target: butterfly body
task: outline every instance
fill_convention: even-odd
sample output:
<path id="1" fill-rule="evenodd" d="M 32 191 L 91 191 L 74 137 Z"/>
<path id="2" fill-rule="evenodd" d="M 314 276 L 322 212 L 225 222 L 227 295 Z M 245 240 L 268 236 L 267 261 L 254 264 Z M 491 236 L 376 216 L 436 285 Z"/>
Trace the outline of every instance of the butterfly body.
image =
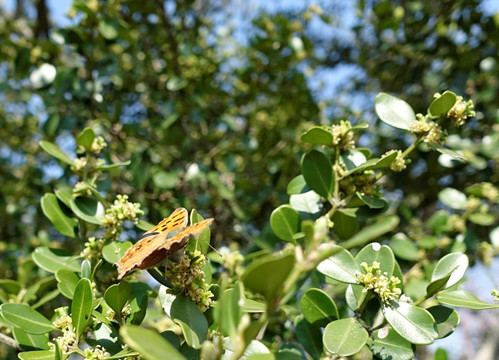
<path id="1" fill-rule="evenodd" d="M 120 260 L 116 263 L 118 270 L 118 280 L 122 279 L 127 274 L 136 269 L 145 269 L 153 267 L 169 256 L 186 246 L 188 241 L 191 236 L 198 237 L 213 221 L 213 219 L 207 219 L 187 227 L 188 219 L 188 213 L 186 209 L 182 208 L 177 208 L 171 215 L 164 219 L 157 225 L 145 232 L 140 240 L 128 249 Z"/>

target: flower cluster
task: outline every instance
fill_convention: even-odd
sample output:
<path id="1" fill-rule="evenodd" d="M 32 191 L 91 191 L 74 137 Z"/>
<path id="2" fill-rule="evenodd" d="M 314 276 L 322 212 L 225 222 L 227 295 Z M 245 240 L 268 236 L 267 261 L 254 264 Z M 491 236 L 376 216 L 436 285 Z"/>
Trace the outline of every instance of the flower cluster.
<path id="1" fill-rule="evenodd" d="M 478 253 L 480 260 L 484 265 L 488 266 L 492 264 L 494 257 L 494 251 L 493 247 L 489 242 L 483 241 L 479 243 L 478 248 Z"/>
<path id="2" fill-rule="evenodd" d="M 363 262 L 359 265 L 365 270 L 365 273 L 357 274 L 357 278 L 360 283 L 364 285 L 363 293 L 372 290 L 375 292 L 382 302 L 387 303 L 400 297 L 401 293 L 401 289 L 396 286 L 401 282 L 399 278 L 392 276 L 388 278 L 386 273 L 382 274 L 380 268 L 380 262 L 374 261 L 372 266 L 368 266 L 367 263 Z"/>
<path id="3" fill-rule="evenodd" d="M 107 147 L 107 144 L 102 136 L 95 137 L 90 148 L 90 151 L 95 154 L 99 154 L 102 150 L 103 148 Z"/>
<path id="4" fill-rule="evenodd" d="M 404 158 L 403 158 L 401 150 L 389 150 L 389 151 L 382 155 L 381 159 L 382 158 L 386 157 L 396 152 L 397 156 L 390 165 L 389 167 L 392 171 L 396 172 L 400 172 L 406 168 L 406 164 Z"/>
<path id="5" fill-rule="evenodd" d="M 457 96 L 456 102 L 452 108 L 447 112 L 447 117 L 454 122 L 455 126 L 458 127 L 464 124 L 467 117 L 472 117 L 476 115 L 476 113 L 474 110 L 474 105 L 472 100 L 464 101 L 462 96 Z"/>
<path id="6" fill-rule="evenodd" d="M 55 310 L 56 318 L 52 324 L 64 334 L 61 336 L 56 338 L 55 340 L 64 354 L 71 353 L 78 345 L 78 339 L 76 338 L 76 334 L 72 324 L 72 320 L 68 313 L 68 307 L 60 307 Z"/>
<path id="7" fill-rule="evenodd" d="M 209 285 L 205 281 L 205 276 L 203 269 L 206 263 L 206 258 L 202 253 L 196 250 L 191 254 L 186 253 L 180 260 L 179 263 L 169 262 L 164 276 L 171 278 L 172 289 L 172 293 L 176 294 L 183 292 L 195 302 L 196 302 L 201 311 L 205 311 L 211 305 L 213 294 L 209 289 Z"/>
<path id="8" fill-rule="evenodd" d="M 97 260 L 97 261 L 101 258 L 101 254 L 104 243 L 104 239 L 97 239 L 94 237 L 90 237 L 87 242 L 85 242 L 83 251 L 81 252 L 81 256 L 90 261 L 93 260 Z"/>
<path id="9" fill-rule="evenodd" d="M 93 348 L 88 348 L 84 350 L 84 358 L 87 360 L 102 360 L 107 358 L 111 356 L 111 354 L 104 350 L 101 345 L 96 345 L 96 347 L 92 349 Z"/>
<path id="10" fill-rule="evenodd" d="M 331 132 L 333 136 L 333 140 L 332 141 L 333 145 L 344 151 L 355 148 L 355 144 L 353 131 L 351 131 L 352 127 L 350 122 L 346 120 L 341 120 L 339 125 L 336 124 L 331 126 Z"/>
<path id="11" fill-rule="evenodd" d="M 494 301 L 499 302 L 499 290 L 495 289 L 493 290 L 492 290 L 491 294 L 494 298 Z"/>
<path id="12" fill-rule="evenodd" d="M 140 203 L 132 203 L 128 201 L 128 195 L 117 195 L 117 198 L 111 206 L 106 210 L 106 214 L 103 220 L 103 226 L 107 227 L 108 233 L 110 235 L 114 235 L 118 233 L 121 226 L 125 220 L 133 221 L 131 222 L 136 223 L 138 222 L 138 216 L 142 216 L 144 211 L 140 210 Z"/>
<path id="13" fill-rule="evenodd" d="M 73 160 L 73 164 L 71 167 L 71 169 L 75 172 L 79 172 L 86 167 L 88 162 L 86 157 L 78 157 Z"/>
<path id="14" fill-rule="evenodd" d="M 440 144 L 443 143 L 444 137 L 444 133 L 441 127 L 435 122 L 431 121 L 427 121 L 423 118 L 421 114 L 417 114 L 420 115 L 416 117 L 419 119 L 411 124 L 410 131 L 420 137 L 425 142 Z"/>

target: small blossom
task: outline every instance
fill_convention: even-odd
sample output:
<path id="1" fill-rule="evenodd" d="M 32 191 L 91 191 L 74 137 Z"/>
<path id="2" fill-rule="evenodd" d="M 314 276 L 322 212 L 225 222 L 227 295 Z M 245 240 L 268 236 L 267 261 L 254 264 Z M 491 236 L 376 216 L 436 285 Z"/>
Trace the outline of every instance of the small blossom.
<path id="1" fill-rule="evenodd" d="M 342 150 L 347 150 L 355 148 L 354 136 L 353 131 L 351 131 L 352 126 L 350 122 L 346 120 L 341 120 L 339 124 L 332 125 L 331 130 L 333 137 L 333 142 L 332 140 L 333 145 L 337 147 Z"/>
<path id="2" fill-rule="evenodd" d="M 132 203 L 128 201 L 128 195 L 117 195 L 117 198 L 111 206 L 106 210 L 106 214 L 103 220 L 103 225 L 108 228 L 108 235 L 114 235 L 118 233 L 121 226 L 125 220 L 128 220 L 137 223 L 138 221 L 138 216 L 143 215 L 143 211 L 139 209 L 141 208 L 139 203 Z"/>
<path id="3" fill-rule="evenodd" d="M 87 158 L 85 157 L 78 157 L 80 158 L 76 158 L 73 160 L 73 164 L 71 167 L 72 170 L 76 172 L 78 172 L 85 168 L 87 164 Z"/>
<path id="4" fill-rule="evenodd" d="M 401 282 L 399 278 L 392 276 L 389 279 L 386 272 L 382 274 L 380 268 L 380 263 L 374 260 L 372 266 L 368 266 L 367 263 L 363 262 L 359 265 L 365 270 L 365 273 L 357 274 L 357 278 L 360 283 L 364 285 L 363 293 L 372 290 L 377 295 L 382 302 L 387 303 L 400 297 L 401 293 L 401 289 L 396 286 Z"/>
<path id="5" fill-rule="evenodd" d="M 85 242 L 83 251 L 81 252 L 81 256 L 88 260 L 98 260 L 101 258 L 101 254 L 104 243 L 104 239 L 97 239 L 96 241 L 95 237 L 90 237 L 87 242 Z"/>
<path id="6" fill-rule="evenodd" d="M 492 290 L 491 294 L 494 298 L 494 301 L 499 302 L 499 290 L 495 289 L 493 290 Z"/>
<path id="7" fill-rule="evenodd" d="M 90 190 L 84 182 L 78 182 L 74 185 L 73 189 L 73 193 L 75 196 L 84 195 L 91 196 L 91 194 L 92 194 Z"/>
<path id="8" fill-rule="evenodd" d="M 68 314 L 68 307 L 60 307 L 55 310 L 56 318 L 52 324 L 64 334 L 54 340 L 58 343 L 60 350 L 65 354 L 71 353 L 78 345 L 78 340 L 75 333 L 72 322 L 72 318 Z"/>
<path id="9" fill-rule="evenodd" d="M 470 196 L 467 200 L 467 201 L 465 205 L 467 211 L 472 212 L 478 209 L 481 203 L 481 201 L 480 199 L 473 196 Z"/>
<path id="10" fill-rule="evenodd" d="M 397 153 L 397 156 L 389 166 L 391 170 L 395 172 L 399 172 L 405 169 L 406 167 L 405 161 L 400 150 L 389 150 L 389 151 L 384 154 L 383 154 L 381 158 L 387 157 L 395 152 Z"/>
<path id="11" fill-rule="evenodd" d="M 449 217 L 448 221 L 448 225 L 450 229 L 456 232 L 463 233 L 466 231 L 466 222 L 464 218 L 456 214 L 454 214 Z"/>
<path id="12" fill-rule="evenodd" d="M 481 261 L 484 265 L 488 266 L 492 263 L 494 255 L 494 251 L 493 246 L 489 243 L 485 241 L 483 241 L 479 243 L 478 250 L 478 254 Z"/>
<path id="13" fill-rule="evenodd" d="M 465 102 L 462 96 L 458 96 L 456 102 L 452 108 L 447 112 L 447 117 L 453 121 L 456 127 L 463 125 L 468 116 L 472 117 L 476 115 L 474 109 L 474 105 L 472 100 Z"/>
<path id="14" fill-rule="evenodd" d="M 88 348 L 84 350 L 84 356 L 86 360 L 102 360 L 106 358 L 111 356 L 111 354 L 104 350 L 101 345 L 96 345 L 96 347 L 92 349 L 93 348 Z"/>
<path id="15" fill-rule="evenodd" d="M 96 154 L 99 154 L 102 150 L 103 148 L 107 147 L 107 144 L 102 136 L 95 137 L 90 148 L 90 151 Z"/>

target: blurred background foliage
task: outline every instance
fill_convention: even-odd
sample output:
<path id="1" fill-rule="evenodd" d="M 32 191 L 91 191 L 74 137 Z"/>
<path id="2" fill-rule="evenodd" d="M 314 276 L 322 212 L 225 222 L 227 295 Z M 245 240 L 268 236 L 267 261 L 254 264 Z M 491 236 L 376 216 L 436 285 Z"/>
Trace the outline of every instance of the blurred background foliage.
<path id="1" fill-rule="evenodd" d="M 271 210 L 287 201 L 286 184 L 299 173 L 298 162 L 307 145 L 298 140 L 302 131 L 315 124 L 329 125 L 341 119 L 372 124 L 370 132 L 360 140 L 379 154 L 411 143 L 378 122 L 373 113 L 373 97 L 379 91 L 394 92 L 423 114 L 435 91 L 449 89 L 476 101 L 477 119 L 450 136 L 447 145 L 462 152 L 469 162 L 458 162 L 432 151 L 395 178 L 386 187 L 400 190 L 393 194 L 407 218 L 428 219 L 437 209 L 437 194 L 443 187 L 463 188 L 484 181 L 498 183 L 497 159 L 499 155 L 498 73 L 499 17 L 485 3 L 477 0 L 415 1 L 358 1 L 347 4 L 340 1 L 302 2 L 270 6 L 268 12 L 239 1 L 157 1 L 151 0 L 73 1 L 67 15 L 72 19 L 64 27 L 52 19 L 47 0 L 16 0 L 14 13 L 0 7 L 0 203 L 1 277 L 12 277 L 16 262 L 39 245 L 62 240 L 42 214 L 39 204 L 41 196 L 62 184 L 75 184 L 69 169 L 51 159 L 38 145 L 40 140 L 53 141 L 75 158 L 75 136 L 89 125 L 108 142 L 107 155 L 111 162 L 131 160 L 130 166 L 112 171 L 109 178 L 98 186 L 103 194 L 127 193 L 132 201 L 141 203 L 148 220 L 155 223 L 177 207 L 196 208 L 216 219 L 215 244 L 237 242 L 244 247 L 271 247 L 274 237 L 267 226 Z M 64 241 L 66 247 L 79 251 L 83 245 Z M 489 228 L 476 229 L 479 237 L 488 237 Z"/>
<path id="2" fill-rule="evenodd" d="M 84 246 L 56 233 L 38 205 L 43 194 L 76 181 L 71 172 L 40 149 L 39 140 L 55 141 L 73 159 L 76 155 L 75 136 L 89 126 L 109 144 L 104 153 L 110 162 L 132 161 L 129 166 L 111 171 L 105 181 L 99 183 L 99 190 L 111 200 L 115 194 L 128 194 L 131 201 L 140 203 L 148 220 L 154 224 L 177 207 L 195 208 L 216 219 L 213 242 L 251 247 L 271 248 L 275 238 L 268 226 L 270 212 L 287 201 L 286 186 L 299 172 L 299 158 L 309 147 L 298 139 L 301 133 L 312 125 L 330 125 L 342 119 L 370 123 L 370 133 L 363 135 L 360 142 L 381 156 L 386 150 L 407 147 L 411 140 L 381 124 L 373 112 L 373 98 L 380 91 L 393 92 L 423 114 L 435 91 L 451 90 L 474 100 L 478 117 L 449 137 L 446 146 L 462 152 L 469 162 L 458 162 L 436 152 L 424 152 L 420 160 L 385 184 L 385 189 L 398 189 L 391 195 L 407 221 L 428 219 L 443 205 L 436 200 L 440 190 L 446 187 L 461 189 L 483 181 L 498 184 L 499 130 L 498 92 L 499 14 L 490 9 L 490 3 L 476 0 L 360 1 L 277 2 L 267 8 L 238 1 L 74 0 L 67 14 L 72 19 L 63 26 L 53 19 L 47 0 L 16 0 L 13 13 L 0 6 L 0 278 L 14 278 L 17 265 L 39 245 L 63 246 L 77 254 Z M 469 225 L 478 239 L 487 240 L 491 227 Z"/>

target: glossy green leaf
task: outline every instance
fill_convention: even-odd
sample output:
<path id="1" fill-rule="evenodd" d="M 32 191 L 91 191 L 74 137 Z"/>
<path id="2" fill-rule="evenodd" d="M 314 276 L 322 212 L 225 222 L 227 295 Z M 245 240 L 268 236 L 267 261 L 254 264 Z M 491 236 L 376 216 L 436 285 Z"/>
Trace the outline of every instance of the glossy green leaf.
<path id="1" fill-rule="evenodd" d="M 471 213 L 468 218 L 472 223 L 483 226 L 490 226 L 494 224 L 495 222 L 495 218 L 493 214 L 485 213 Z"/>
<path id="2" fill-rule="evenodd" d="M 352 318 L 343 319 L 334 321 L 328 324 L 325 329 L 323 335 L 323 341 L 325 348 L 330 352 L 342 356 L 349 356 L 355 354 L 361 350 L 361 349 L 366 343 L 369 337 L 368 333 L 356 319 Z"/>
<path id="3" fill-rule="evenodd" d="M 316 150 L 312 150 L 312 151 L 304 155 L 301 162 L 301 167 L 303 175 L 309 187 L 322 197 L 330 198 L 334 189 L 334 174 L 331 162 L 325 154 Z"/>
<path id="4" fill-rule="evenodd" d="M 191 347 L 198 350 L 205 339 L 206 339 L 208 331 L 208 323 L 205 316 L 201 312 L 195 303 L 184 295 L 180 295 L 172 302 L 170 314 L 172 318 L 180 327 L 187 343 Z"/>
<path id="5" fill-rule="evenodd" d="M 55 276 L 58 282 L 57 286 L 60 291 L 62 295 L 69 299 L 73 299 L 75 289 L 80 279 L 78 275 L 74 272 L 67 269 L 60 269 L 56 272 Z"/>
<path id="6" fill-rule="evenodd" d="M 216 319 L 219 324 L 222 335 L 227 336 L 237 336 L 237 329 L 242 317 L 242 308 L 240 304 L 243 295 L 242 290 L 238 286 L 224 291 L 219 301 L 216 305 L 215 313 L 214 314 Z"/>
<path id="7" fill-rule="evenodd" d="M 73 300 L 71 306 L 71 313 L 72 323 L 75 329 L 77 340 L 79 338 L 85 329 L 90 320 L 93 308 L 93 297 L 90 280 L 84 278 L 79 280 L 74 293 Z"/>
<path id="8" fill-rule="evenodd" d="M 307 352 L 313 359 L 319 359 L 321 355 L 323 350 L 322 337 L 322 333 L 319 327 L 315 326 L 311 324 L 301 316 L 297 316 L 295 327 L 296 336 L 299 342 Z"/>
<path id="9" fill-rule="evenodd" d="M 358 283 L 357 274 L 362 273 L 361 269 L 356 261 L 349 251 L 338 246 L 338 252 L 334 255 L 323 261 L 318 265 L 317 270 L 324 275 L 329 277 L 337 281 L 354 284 Z"/>
<path id="10" fill-rule="evenodd" d="M 369 347 L 374 354 L 381 359 L 385 359 L 410 360 L 414 358 L 414 352 L 412 346 L 412 344 L 402 337 L 395 331 L 392 328 L 386 327 L 381 329 L 374 331 L 373 335 L 374 339 L 368 342 Z"/>
<path id="11" fill-rule="evenodd" d="M 398 216 L 394 215 L 389 215 L 377 220 L 377 222 L 364 228 L 351 238 L 346 241 L 340 244 L 345 248 L 349 248 L 361 246 L 368 242 L 378 238 L 386 233 L 394 230 L 397 226 L 399 222 Z"/>
<path id="12" fill-rule="evenodd" d="M 39 247 L 32 253 L 32 257 L 35 263 L 41 268 L 51 273 L 56 273 L 60 269 L 65 269 L 76 272 L 80 272 L 80 266 L 77 260 L 77 256 L 67 256 L 65 252 L 57 249 L 52 249 L 45 247 Z"/>
<path id="13" fill-rule="evenodd" d="M 287 187 L 287 193 L 288 195 L 299 194 L 303 193 L 309 190 L 308 186 L 303 175 L 298 175 L 290 181 Z"/>
<path id="14" fill-rule="evenodd" d="M 186 360 L 186 358 L 172 345 L 159 334 L 156 331 L 133 325 L 126 325 L 121 327 L 119 332 L 125 343 L 135 350 L 146 360 L 163 360 L 167 359 L 172 360 Z"/>
<path id="15" fill-rule="evenodd" d="M 366 196 L 361 194 L 360 192 L 356 192 L 357 197 L 366 205 L 370 208 L 375 209 L 380 209 L 386 206 L 386 201 L 382 199 L 371 197 Z"/>
<path id="16" fill-rule="evenodd" d="M 7 303 L 0 306 L 0 313 L 5 320 L 9 323 L 20 328 L 25 332 L 29 334 L 45 334 L 55 329 L 51 322 L 41 314 L 26 304 L 16 303 Z"/>
<path id="17" fill-rule="evenodd" d="M 22 352 L 18 354 L 19 359 L 24 360 L 54 360 L 56 359 L 56 355 L 55 351 L 42 350 L 40 351 L 30 351 Z"/>
<path id="18" fill-rule="evenodd" d="M 479 310 L 494 309 L 499 308 L 499 304 L 495 303 L 494 304 L 485 302 L 479 299 L 472 293 L 464 290 L 446 290 L 437 295 L 437 299 L 441 304 L 458 307 L 462 307 L 474 310 Z"/>
<path id="19" fill-rule="evenodd" d="M 375 98 L 375 111 L 379 118 L 388 125 L 397 128 L 405 130 L 409 130 L 412 124 L 416 119 L 413 109 L 404 101 L 388 94 L 381 92 Z"/>
<path id="20" fill-rule="evenodd" d="M 390 246 L 395 256 L 401 259 L 409 261 L 417 261 L 419 258 L 418 249 L 414 242 L 409 238 L 403 234 L 399 233 L 394 236 L 390 241 Z"/>
<path id="21" fill-rule="evenodd" d="M 302 141 L 316 145 L 332 146 L 333 136 L 329 127 L 316 126 L 311 128 L 301 135 L 301 139 Z"/>
<path id="22" fill-rule="evenodd" d="M 129 299 L 131 292 L 131 286 L 127 281 L 123 280 L 120 283 L 112 285 L 107 289 L 104 295 L 104 299 L 111 309 L 117 314 L 121 314 L 123 308 Z"/>
<path id="23" fill-rule="evenodd" d="M 386 319 L 396 332 L 411 343 L 420 345 L 433 343 L 436 338 L 438 338 L 438 334 L 435 329 L 435 321 L 431 314 L 426 310 L 408 303 L 402 302 L 395 302 L 393 301 L 389 304 L 382 304 L 382 311 Z"/>
<path id="24" fill-rule="evenodd" d="M 289 275 L 295 264 L 295 259 L 294 254 L 288 251 L 269 255 L 254 261 L 247 267 L 241 278 L 244 284 L 246 289 L 263 295 L 267 300 L 269 302 L 273 301 L 274 297 L 279 291 L 283 283 Z M 268 275 L 272 273 L 272 277 Z"/>
<path id="25" fill-rule="evenodd" d="M 339 318 L 338 310 L 336 305 L 329 295 L 322 290 L 316 288 L 312 288 L 307 290 L 301 299 L 300 304 L 301 312 L 306 320 L 311 324 L 320 327 L 325 326 L 330 322 Z"/>
<path id="26" fill-rule="evenodd" d="M 67 216 L 61 208 L 55 195 L 51 193 L 47 193 L 42 196 L 40 202 L 42 210 L 45 215 L 59 232 L 64 235 L 73 238 L 75 237 L 75 227 L 77 226 L 77 222 L 71 217 Z"/>
<path id="27" fill-rule="evenodd" d="M 68 157 L 68 155 L 61 150 L 59 148 L 56 144 L 53 143 L 48 141 L 42 140 L 39 144 L 42 149 L 49 154 L 55 158 L 68 165 L 73 165 L 73 161 Z"/>
<path id="28" fill-rule="evenodd" d="M 457 98 L 456 94 L 450 91 L 445 91 L 441 96 L 433 100 L 429 106 L 428 111 L 432 116 L 437 117 L 444 115 L 453 107 L 456 102 Z"/>
<path id="29" fill-rule="evenodd" d="M 107 244 L 103 246 L 102 253 L 103 258 L 109 263 L 113 264 L 122 258 L 128 248 L 132 246 L 132 243 L 129 241 L 119 242 L 115 241 Z"/>
<path id="30" fill-rule="evenodd" d="M 71 209 L 78 218 L 87 222 L 94 224 L 100 225 L 105 214 L 105 210 L 102 204 L 98 201 L 96 199 L 84 196 L 80 196 L 71 200 Z"/>
<path id="31" fill-rule="evenodd" d="M 358 264 L 365 262 L 368 266 L 372 266 L 375 261 L 379 263 L 380 267 L 379 270 L 389 278 L 393 273 L 395 265 L 395 260 L 394 255 L 392 251 L 388 246 L 377 243 L 373 243 L 367 245 L 359 251 L 355 258 Z"/>
<path id="32" fill-rule="evenodd" d="M 19 327 L 13 326 L 12 331 L 14 338 L 18 343 L 22 351 L 37 350 L 48 350 L 50 349 L 48 341 L 48 337 L 47 334 L 31 334 L 26 332 Z"/>
<path id="33" fill-rule="evenodd" d="M 294 235 L 298 233 L 300 229 L 300 224 L 301 220 L 299 216 L 298 212 L 288 205 L 281 205 L 273 211 L 270 217 L 270 223 L 272 230 L 276 236 L 282 240 L 290 242 L 294 242 Z"/>
<path id="34" fill-rule="evenodd" d="M 466 208 L 467 198 L 465 194 L 458 190 L 451 188 L 445 188 L 439 192 L 438 196 L 439 200 L 447 206 L 453 209 L 459 210 L 463 210 Z"/>
<path id="35" fill-rule="evenodd" d="M 340 209 L 334 213 L 330 220 L 334 222 L 334 233 L 342 240 L 346 239 L 351 237 L 358 232 L 359 225 L 357 219 L 356 213 L 357 209 Z"/>
<path id="36" fill-rule="evenodd" d="M 439 338 L 444 338 L 448 336 L 453 333 L 455 328 L 460 324 L 460 318 L 458 312 L 451 308 L 439 305 L 431 307 L 427 309 L 434 318 L 436 322 L 437 330 Z"/>
<path id="37" fill-rule="evenodd" d="M 250 313 L 261 313 L 265 312 L 266 308 L 266 304 L 261 302 L 256 301 L 251 299 L 246 299 L 246 297 L 243 301 L 242 305 L 240 305 L 242 311 Z"/>
<path id="38" fill-rule="evenodd" d="M 468 267 L 469 263 L 468 257 L 464 254 L 458 253 L 450 253 L 445 256 L 438 261 L 432 273 L 431 282 L 451 274 L 449 279 L 446 284 L 446 287 L 449 287 L 455 284 L 464 277 L 464 275 Z"/>
<path id="39" fill-rule="evenodd" d="M 308 219 L 313 219 L 317 217 L 321 212 L 323 207 L 323 203 L 320 197 L 315 191 L 310 191 L 300 194 L 294 194 L 290 196 L 289 202 L 291 207 L 295 210 L 302 214 L 302 218 Z"/>
<path id="40" fill-rule="evenodd" d="M 93 129 L 91 128 L 85 128 L 80 134 L 77 138 L 78 139 L 76 141 L 77 145 L 81 146 L 87 150 L 91 150 L 90 149 L 95 138 L 95 133 Z"/>

